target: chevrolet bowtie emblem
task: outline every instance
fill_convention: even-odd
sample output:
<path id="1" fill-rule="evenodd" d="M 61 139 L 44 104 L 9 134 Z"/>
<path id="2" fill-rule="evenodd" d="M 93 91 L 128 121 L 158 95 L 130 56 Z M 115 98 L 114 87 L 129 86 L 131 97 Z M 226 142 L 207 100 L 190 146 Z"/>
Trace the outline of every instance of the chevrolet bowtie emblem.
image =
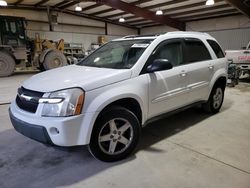
<path id="1" fill-rule="evenodd" d="M 21 98 L 26 100 L 27 101 L 32 101 L 33 97 L 28 96 L 23 94 L 20 95 Z"/>

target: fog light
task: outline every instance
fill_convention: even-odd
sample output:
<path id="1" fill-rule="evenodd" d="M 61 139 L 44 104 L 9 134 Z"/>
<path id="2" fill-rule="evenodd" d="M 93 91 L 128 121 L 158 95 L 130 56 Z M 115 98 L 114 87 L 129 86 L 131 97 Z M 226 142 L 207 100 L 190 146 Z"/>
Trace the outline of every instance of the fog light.
<path id="1" fill-rule="evenodd" d="M 55 135 L 59 134 L 59 130 L 57 128 L 53 127 L 51 128 L 49 129 L 51 130 L 49 130 L 51 134 Z"/>

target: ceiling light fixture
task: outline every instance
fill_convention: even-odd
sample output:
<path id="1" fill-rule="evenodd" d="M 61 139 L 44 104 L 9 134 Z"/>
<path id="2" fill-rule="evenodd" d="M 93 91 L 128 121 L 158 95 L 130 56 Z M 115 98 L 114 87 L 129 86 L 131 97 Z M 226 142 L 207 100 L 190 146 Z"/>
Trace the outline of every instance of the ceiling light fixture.
<path id="1" fill-rule="evenodd" d="M 0 6 L 7 6 L 7 2 L 4 0 L 0 0 Z"/>
<path id="2" fill-rule="evenodd" d="M 214 0 L 207 0 L 206 3 L 207 7 L 208 6 L 214 5 Z"/>
<path id="3" fill-rule="evenodd" d="M 119 22 L 125 22 L 125 20 L 122 16 L 119 20 Z"/>
<path id="4" fill-rule="evenodd" d="M 163 11 L 159 9 L 159 10 L 156 11 L 156 15 L 163 15 Z"/>
<path id="5" fill-rule="evenodd" d="M 79 11 L 77 12 L 82 11 L 82 8 L 78 3 L 76 7 L 75 6 L 75 11 Z"/>

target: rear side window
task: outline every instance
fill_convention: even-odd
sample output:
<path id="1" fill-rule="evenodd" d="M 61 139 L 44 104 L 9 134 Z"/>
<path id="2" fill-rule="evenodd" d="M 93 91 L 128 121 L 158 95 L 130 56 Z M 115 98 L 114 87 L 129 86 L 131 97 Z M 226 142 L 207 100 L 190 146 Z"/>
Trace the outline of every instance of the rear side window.
<path id="1" fill-rule="evenodd" d="M 187 63 L 197 62 L 201 61 L 210 60 L 211 58 L 211 56 L 208 50 L 204 44 L 203 42 L 198 39 L 185 39 L 185 58 L 184 62 Z"/>
<path id="2" fill-rule="evenodd" d="M 217 57 L 218 58 L 224 58 L 225 56 L 221 48 L 216 41 L 212 40 L 207 40 L 207 41 L 213 50 Z"/>

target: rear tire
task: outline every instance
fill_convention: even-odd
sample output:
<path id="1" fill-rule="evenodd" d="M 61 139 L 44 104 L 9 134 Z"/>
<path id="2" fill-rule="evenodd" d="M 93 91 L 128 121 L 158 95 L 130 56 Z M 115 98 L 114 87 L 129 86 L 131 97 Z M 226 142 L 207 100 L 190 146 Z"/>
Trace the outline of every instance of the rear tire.
<path id="1" fill-rule="evenodd" d="M 63 53 L 57 50 L 53 50 L 47 53 L 49 54 L 46 55 L 43 63 L 42 66 L 45 70 L 48 70 L 64 66 L 68 65 L 67 64 L 67 60 Z"/>
<path id="2" fill-rule="evenodd" d="M 15 61 L 13 57 L 10 54 L 6 53 L 8 52 L 0 51 L 0 77 L 4 77 L 12 75 L 14 71 L 15 67 Z"/>
<path id="3" fill-rule="evenodd" d="M 92 132 L 91 139 L 89 146 L 89 150 L 94 157 L 102 161 L 108 162 L 112 162 L 121 160 L 125 158 L 132 153 L 135 149 L 138 143 L 140 135 L 141 129 L 139 122 L 136 116 L 130 111 L 123 107 L 113 106 L 100 115 L 97 120 L 95 124 Z"/>
<path id="4" fill-rule="evenodd" d="M 220 84 L 216 84 L 213 88 L 210 94 L 209 100 L 204 104 L 203 103 L 203 108 L 205 111 L 206 112 L 214 114 L 219 112 L 221 107 L 223 103 L 224 97 L 224 93 L 225 87 L 224 87 Z"/>

